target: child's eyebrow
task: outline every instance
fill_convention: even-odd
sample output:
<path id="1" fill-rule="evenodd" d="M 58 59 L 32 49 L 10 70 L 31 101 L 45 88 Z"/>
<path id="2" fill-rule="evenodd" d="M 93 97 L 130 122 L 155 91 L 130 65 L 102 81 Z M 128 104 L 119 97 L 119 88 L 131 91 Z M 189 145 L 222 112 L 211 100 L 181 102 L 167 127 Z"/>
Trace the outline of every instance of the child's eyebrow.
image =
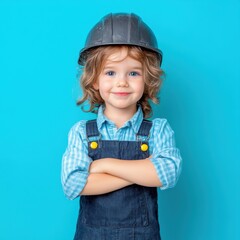
<path id="1" fill-rule="evenodd" d="M 129 69 L 140 70 L 142 70 L 144 68 L 140 66 L 129 66 Z M 115 67 L 117 66 L 111 65 L 105 65 L 107 66 L 103 67 L 104 70 L 107 69 L 117 68 Z"/>
<path id="2" fill-rule="evenodd" d="M 130 67 L 133 69 L 142 70 L 144 68 L 140 67 Z"/>
<path id="3" fill-rule="evenodd" d="M 108 65 L 104 67 L 103 68 L 103 69 L 107 69 L 114 68 L 114 66 Z"/>

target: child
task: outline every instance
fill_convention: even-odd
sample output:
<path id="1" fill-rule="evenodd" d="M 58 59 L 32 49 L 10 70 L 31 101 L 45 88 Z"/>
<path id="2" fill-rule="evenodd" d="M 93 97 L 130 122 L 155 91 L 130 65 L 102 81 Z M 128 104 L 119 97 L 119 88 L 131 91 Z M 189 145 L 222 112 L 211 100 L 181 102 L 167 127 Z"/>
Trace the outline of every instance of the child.
<path id="1" fill-rule="evenodd" d="M 157 95 L 160 88 L 163 72 L 160 68 L 163 53 L 158 49 L 156 38 L 151 30 L 136 14 L 108 14 L 95 25 L 88 35 L 85 47 L 80 51 L 79 64 L 84 66 L 81 78 L 81 84 L 83 91 L 83 98 L 77 102 L 80 105 L 88 101 L 90 105 L 89 111 L 98 113 L 96 120 L 80 121 L 73 126 L 69 133 L 69 139 L 68 146 L 63 156 L 62 165 L 62 183 L 65 194 L 70 199 L 74 199 L 80 195 L 80 209 L 74 240 L 104 239 L 137 240 L 145 239 L 160 240 L 160 229 L 158 221 L 157 187 L 164 189 L 172 187 L 176 184 L 181 170 L 181 158 L 179 150 L 175 146 L 174 133 L 165 119 L 158 118 L 151 121 L 146 120 L 151 114 L 151 107 L 148 100 L 158 103 Z"/>

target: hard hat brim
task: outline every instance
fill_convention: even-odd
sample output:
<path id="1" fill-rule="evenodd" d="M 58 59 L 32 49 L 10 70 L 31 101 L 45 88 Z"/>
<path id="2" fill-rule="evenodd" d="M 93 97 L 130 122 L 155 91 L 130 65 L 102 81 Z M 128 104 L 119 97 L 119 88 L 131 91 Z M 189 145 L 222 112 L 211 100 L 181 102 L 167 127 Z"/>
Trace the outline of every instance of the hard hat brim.
<path id="1" fill-rule="evenodd" d="M 161 67 L 162 61 L 162 56 L 163 54 L 161 50 L 154 48 L 144 46 L 144 45 L 128 43 L 129 44 L 117 43 L 103 43 L 105 44 L 100 43 L 102 44 L 87 47 L 82 49 L 79 54 L 78 64 L 83 66 L 84 65 L 88 54 L 87 55 L 88 51 L 89 51 L 98 47 L 107 46 L 118 46 L 122 45 L 129 46 L 135 46 L 140 47 L 146 50 L 149 50 L 156 53 L 159 60 L 160 65 Z"/>

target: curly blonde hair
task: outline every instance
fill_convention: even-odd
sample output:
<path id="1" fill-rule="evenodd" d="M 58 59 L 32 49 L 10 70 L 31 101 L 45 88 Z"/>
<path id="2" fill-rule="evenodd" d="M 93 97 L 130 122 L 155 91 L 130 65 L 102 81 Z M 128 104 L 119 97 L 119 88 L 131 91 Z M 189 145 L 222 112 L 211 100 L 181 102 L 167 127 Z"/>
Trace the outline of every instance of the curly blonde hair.
<path id="1" fill-rule="evenodd" d="M 156 53 L 145 49 L 140 47 L 127 45 L 112 45 L 108 46 L 102 46 L 88 50 L 87 57 L 82 70 L 83 70 L 80 80 L 81 87 L 83 91 L 83 97 L 77 101 L 77 105 L 81 105 L 87 101 L 91 107 L 86 111 L 82 105 L 82 110 L 86 112 L 92 112 L 96 113 L 100 105 L 105 104 L 99 93 L 93 86 L 96 82 L 105 64 L 108 57 L 114 53 L 118 52 L 122 50 L 127 50 L 127 56 L 129 56 L 136 60 L 141 62 L 143 67 L 143 75 L 145 83 L 144 92 L 142 97 L 138 102 L 141 106 L 144 114 L 144 118 L 149 118 L 152 114 L 152 109 L 149 100 L 156 104 L 160 103 L 157 95 L 158 95 L 162 82 L 164 73 L 160 68 L 160 62 Z"/>

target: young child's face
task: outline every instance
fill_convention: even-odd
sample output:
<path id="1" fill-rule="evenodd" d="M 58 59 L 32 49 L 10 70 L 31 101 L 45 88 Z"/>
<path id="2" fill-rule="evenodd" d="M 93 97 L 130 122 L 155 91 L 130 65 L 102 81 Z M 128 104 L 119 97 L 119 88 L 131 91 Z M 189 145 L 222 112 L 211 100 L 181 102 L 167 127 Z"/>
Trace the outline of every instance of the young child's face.
<path id="1" fill-rule="evenodd" d="M 128 111 L 135 112 L 136 110 L 136 104 L 143 94 L 144 90 L 144 85 L 143 70 L 142 63 L 128 56 L 126 50 L 122 50 L 113 54 L 108 57 L 96 83 L 94 84 L 94 88 L 98 90 L 101 96 L 105 103 L 106 109 L 111 111 L 123 109 Z"/>

